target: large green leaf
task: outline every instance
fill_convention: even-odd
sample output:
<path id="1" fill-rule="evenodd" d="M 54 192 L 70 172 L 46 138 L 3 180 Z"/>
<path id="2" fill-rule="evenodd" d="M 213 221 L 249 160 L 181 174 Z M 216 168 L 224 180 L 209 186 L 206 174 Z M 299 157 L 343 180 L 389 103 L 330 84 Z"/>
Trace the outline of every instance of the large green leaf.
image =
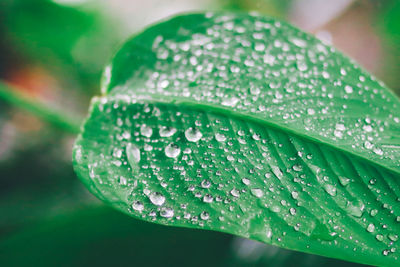
<path id="1" fill-rule="evenodd" d="M 207 229 L 230 233 L 286 248 L 368 264 L 391 265 L 398 263 L 400 223 L 400 118 L 400 100 L 382 84 L 333 48 L 283 22 L 248 14 L 207 14 L 182 15 L 149 28 L 126 43 L 106 70 L 102 90 L 104 95 L 93 100 L 90 115 L 76 144 L 74 151 L 75 168 L 80 177 L 95 195 L 133 217 L 166 225 Z"/>

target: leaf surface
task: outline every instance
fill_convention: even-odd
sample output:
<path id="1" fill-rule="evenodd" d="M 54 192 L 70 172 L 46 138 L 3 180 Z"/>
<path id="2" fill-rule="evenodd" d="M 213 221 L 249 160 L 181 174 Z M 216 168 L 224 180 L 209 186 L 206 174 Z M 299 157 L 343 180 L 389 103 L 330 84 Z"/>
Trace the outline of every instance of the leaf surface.
<path id="1" fill-rule="evenodd" d="M 255 15 L 223 13 L 219 14 L 206 13 L 179 16 L 151 27 L 127 42 L 117 54 L 105 72 L 102 89 L 103 96 L 93 99 L 90 114 L 76 143 L 74 151 L 75 169 L 84 182 L 96 196 L 133 217 L 167 225 L 215 230 L 230 233 L 286 248 L 368 264 L 393 265 L 398 261 L 400 222 L 400 118 L 400 100 L 382 84 L 333 48 L 283 22 Z"/>

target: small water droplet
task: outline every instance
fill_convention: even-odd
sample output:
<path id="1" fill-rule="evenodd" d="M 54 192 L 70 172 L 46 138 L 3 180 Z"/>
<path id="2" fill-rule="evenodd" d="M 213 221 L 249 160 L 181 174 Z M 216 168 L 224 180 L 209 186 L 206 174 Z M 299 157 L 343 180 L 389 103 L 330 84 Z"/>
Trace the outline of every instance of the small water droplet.
<path id="1" fill-rule="evenodd" d="M 169 218 L 173 217 L 174 214 L 174 210 L 172 209 L 173 208 L 163 207 L 160 212 L 160 216 L 161 216 L 165 218 Z"/>
<path id="2" fill-rule="evenodd" d="M 137 164 L 140 160 L 141 159 L 140 152 L 139 148 L 135 145 L 130 143 L 126 146 L 126 153 L 128 161 L 132 167 L 132 168 L 136 169 L 137 168 Z"/>
<path id="3" fill-rule="evenodd" d="M 296 210 L 295 208 L 290 208 L 289 211 L 291 215 L 295 215 L 297 211 Z"/>
<path id="4" fill-rule="evenodd" d="M 225 98 L 222 102 L 221 104 L 225 106 L 229 106 L 232 107 L 236 106 L 239 101 L 240 100 L 236 97 L 231 97 L 229 98 Z"/>
<path id="5" fill-rule="evenodd" d="M 215 138 L 218 142 L 222 142 L 226 141 L 226 136 L 222 134 L 218 133 L 215 134 Z"/>
<path id="6" fill-rule="evenodd" d="M 371 223 L 371 225 L 370 223 L 367 227 L 367 231 L 371 233 L 375 231 L 375 225 Z"/>
<path id="7" fill-rule="evenodd" d="M 144 124 L 142 126 L 141 124 L 140 131 L 141 135 L 142 135 L 149 138 L 151 137 L 153 132 L 152 128 Z"/>
<path id="8" fill-rule="evenodd" d="M 250 180 L 247 178 L 243 178 L 242 180 L 243 184 L 248 185 L 250 184 Z"/>
<path id="9" fill-rule="evenodd" d="M 383 241 L 384 237 L 382 236 L 384 235 L 378 234 L 377 233 L 376 238 L 378 241 Z"/>
<path id="10" fill-rule="evenodd" d="M 204 188 L 209 188 L 211 186 L 211 182 L 208 180 L 203 180 L 201 183 L 201 187 Z"/>
<path id="11" fill-rule="evenodd" d="M 330 195 L 332 196 L 336 196 L 337 192 L 337 190 L 335 186 L 329 184 L 325 184 L 324 187 L 325 191 Z"/>
<path id="12" fill-rule="evenodd" d="M 377 209 L 373 209 L 372 211 L 371 209 L 370 215 L 373 217 L 377 215 L 378 211 Z"/>
<path id="13" fill-rule="evenodd" d="M 204 211 L 200 214 L 200 218 L 203 220 L 208 220 L 209 218 L 209 213 L 205 211 Z"/>
<path id="14" fill-rule="evenodd" d="M 239 197 L 240 195 L 239 191 L 238 190 L 234 188 L 235 189 L 233 189 L 230 191 L 231 195 L 235 197 Z"/>
<path id="15" fill-rule="evenodd" d="M 212 203 L 213 202 L 213 198 L 210 194 L 206 194 L 203 198 L 203 202 L 208 203 Z"/>
<path id="16" fill-rule="evenodd" d="M 173 127 L 163 126 L 159 129 L 159 135 L 162 137 L 169 137 L 173 136 L 176 132 L 177 131 L 176 128 Z"/>
<path id="17" fill-rule="evenodd" d="M 142 212 L 144 210 L 144 206 L 142 202 L 138 201 L 136 201 L 132 204 L 132 208 L 137 211 Z"/>
<path id="18" fill-rule="evenodd" d="M 397 234 L 393 233 L 389 233 L 388 236 L 389 239 L 394 242 L 398 241 L 399 237 Z"/>
<path id="19" fill-rule="evenodd" d="M 255 188 L 251 189 L 251 191 L 252 195 L 257 196 L 255 197 L 259 198 L 263 196 L 263 191 L 261 189 L 257 188 Z"/>

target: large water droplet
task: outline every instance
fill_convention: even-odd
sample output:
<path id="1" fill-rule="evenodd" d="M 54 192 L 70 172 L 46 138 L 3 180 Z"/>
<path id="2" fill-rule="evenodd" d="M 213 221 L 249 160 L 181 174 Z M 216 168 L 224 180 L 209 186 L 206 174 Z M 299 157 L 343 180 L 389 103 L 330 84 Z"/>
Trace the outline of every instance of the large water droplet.
<path id="1" fill-rule="evenodd" d="M 200 140 L 202 136 L 202 133 L 196 128 L 190 127 L 185 131 L 185 135 L 186 139 L 190 142 L 196 142 Z"/>
<path id="2" fill-rule="evenodd" d="M 160 194 L 162 193 L 156 192 L 154 192 L 150 194 L 149 198 L 151 202 L 155 205 L 160 206 L 164 204 L 165 203 L 165 199 L 164 195 Z"/>
<path id="3" fill-rule="evenodd" d="M 173 143 L 170 143 L 165 149 L 165 155 L 170 158 L 175 158 L 180 154 L 181 150 L 179 146 Z"/>

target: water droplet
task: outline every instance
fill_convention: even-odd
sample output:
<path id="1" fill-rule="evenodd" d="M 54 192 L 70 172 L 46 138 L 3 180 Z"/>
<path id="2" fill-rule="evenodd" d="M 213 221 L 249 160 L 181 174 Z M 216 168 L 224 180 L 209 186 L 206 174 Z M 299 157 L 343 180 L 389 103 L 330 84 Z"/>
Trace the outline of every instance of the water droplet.
<path id="1" fill-rule="evenodd" d="M 208 203 L 212 203 L 213 202 L 213 198 L 210 194 L 206 194 L 203 198 L 203 202 Z"/>
<path id="2" fill-rule="evenodd" d="M 248 185 L 250 184 L 250 180 L 247 178 L 243 178 L 242 180 L 243 184 Z"/>
<path id="3" fill-rule="evenodd" d="M 346 186 L 350 183 L 350 179 L 346 177 L 342 176 L 338 176 L 339 182 L 342 184 L 340 185 Z"/>
<path id="4" fill-rule="evenodd" d="M 251 189 L 251 191 L 252 195 L 257 196 L 255 197 L 259 198 L 263 196 L 263 191 L 261 189 L 257 188 L 255 188 Z"/>
<path id="5" fill-rule="evenodd" d="M 161 216 L 165 218 L 169 218 L 173 217 L 174 214 L 174 210 L 172 209 L 173 208 L 163 207 L 160 212 L 160 216 Z"/>
<path id="6" fill-rule="evenodd" d="M 370 215 L 373 217 L 377 215 L 378 211 L 377 209 L 373 209 L 372 211 L 371 209 Z"/>
<path id="7" fill-rule="evenodd" d="M 303 170 L 303 169 L 302 165 L 295 164 L 297 165 L 293 165 L 292 168 L 294 171 L 299 172 Z"/>
<path id="8" fill-rule="evenodd" d="M 142 212 L 144 210 L 144 206 L 142 202 L 138 201 L 136 201 L 132 204 L 132 208 L 137 211 Z"/>
<path id="9" fill-rule="evenodd" d="M 186 139 L 190 142 L 196 142 L 200 140 L 202 136 L 202 133 L 196 128 L 189 127 L 185 132 L 185 135 Z"/>
<path id="10" fill-rule="evenodd" d="M 238 190 L 234 188 L 235 189 L 233 189 L 230 191 L 231 195 L 235 197 L 239 197 L 240 195 L 239 191 Z"/>
<path id="11" fill-rule="evenodd" d="M 155 205 L 159 206 L 163 205 L 165 201 L 165 196 L 158 192 L 154 192 L 150 194 L 149 198 L 151 202 Z"/>
<path id="12" fill-rule="evenodd" d="M 389 233 L 388 236 L 389 239 L 394 242 L 398 241 L 399 237 L 397 234 L 393 233 Z"/>
<path id="13" fill-rule="evenodd" d="M 291 215 L 295 215 L 297 211 L 296 210 L 295 208 L 290 208 L 289 211 Z"/>
<path id="14" fill-rule="evenodd" d="M 364 131 L 368 132 L 372 132 L 373 128 L 372 129 L 371 125 L 364 125 L 363 128 Z"/>
<path id="15" fill-rule="evenodd" d="M 261 136 L 259 134 L 255 133 L 252 135 L 252 139 L 257 141 L 261 139 Z"/>
<path id="16" fill-rule="evenodd" d="M 293 191 L 291 194 L 293 199 L 297 199 L 299 195 L 300 194 L 296 191 Z"/>
<path id="17" fill-rule="evenodd" d="M 140 131 L 141 135 L 142 135 L 149 138 L 151 137 L 153 132 L 152 128 L 144 124 L 142 126 L 141 124 Z"/>
<path id="18" fill-rule="evenodd" d="M 178 145 L 174 144 L 175 143 L 170 143 L 165 149 L 165 155 L 170 158 L 175 158 L 180 154 L 181 150 Z"/>
<path id="19" fill-rule="evenodd" d="M 352 93 L 353 93 L 353 88 L 351 86 L 347 85 L 345 87 L 345 92 L 349 94 Z"/>
<path id="20" fill-rule="evenodd" d="M 215 134 L 215 138 L 218 142 L 222 142 L 226 141 L 226 136 L 222 134 L 218 133 Z"/>
<path id="21" fill-rule="evenodd" d="M 159 129 L 159 135 L 162 137 L 169 137 L 173 136 L 176 132 L 177 131 L 176 128 L 173 127 L 163 126 Z"/>
<path id="22" fill-rule="evenodd" d="M 327 193 L 332 196 L 336 196 L 337 192 L 337 190 L 335 186 L 328 184 L 324 184 L 324 188 Z"/>
<path id="23" fill-rule="evenodd" d="M 205 211 L 204 211 L 200 214 L 200 218 L 203 220 L 208 220 L 209 218 L 209 213 Z"/>
<path id="24" fill-rule="evenodd" d="M 203 180 L 201 183 L 201 187 L 204 188 L 209 188 L 211 186 L 211 182 L 208 180 Z"/>
<path id="25" fill-rule="evenodd" d="M 378 241 L 383 241 L 384 237 L 382 236 L 384 235 L 378 234 L 377 233 L 376 238 Z"/>
<path id="26" fill-rule="evenodd" d="M 354 203 L 348 202 L 346 209 L 349 214 L 356 217 L 361 217 L 364 211 L 365 205 L 360 201 L 356 203 Z"/>
<path id="27" fill-rule="evenodd" d="M 371 223 L 371 225 L 370 223 L 367 227 L 367 231 L 371 233 L 375 231 L 375 225 Z"/>
<path id="28" fill-rule="evenodd" d="M 136 169 L 137 168 L 137 164 L 140 160 L 141 159 L 140 152 L 139 148 L 133 144 L 129 143 L 126 147 L 126 153 L 128 161 L 132 167 L 132 168 Z"/>
<path id="29" fill-rule="evenodd" d="M 232 107 L 236 106 L 236 105 L 239 101 L 240 100 L 236 97 L 232 97 L 228 98 L 225 98 L 222 102 L 221 104 L 225 106 L 229 106 Z"/>

